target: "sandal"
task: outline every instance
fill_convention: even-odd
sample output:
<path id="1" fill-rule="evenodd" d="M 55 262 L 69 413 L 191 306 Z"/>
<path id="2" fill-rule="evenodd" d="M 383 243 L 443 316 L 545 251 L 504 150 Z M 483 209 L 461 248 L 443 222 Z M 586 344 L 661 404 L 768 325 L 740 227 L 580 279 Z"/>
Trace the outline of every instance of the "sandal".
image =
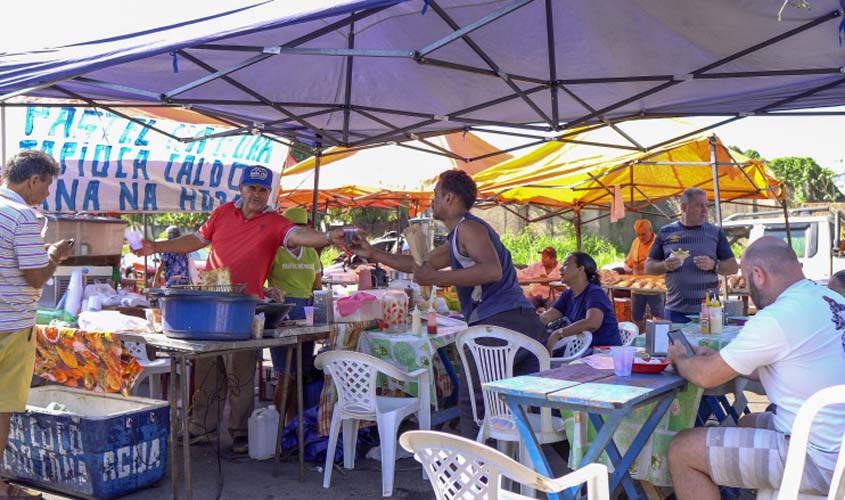
<path id="1" fill-rule="evenodd" d="M 6 492 L 0 495 L 0 500 L 43 500 L 43 497 L 41 493 L 23 488 L 12 484 L 6 483 Z"/>

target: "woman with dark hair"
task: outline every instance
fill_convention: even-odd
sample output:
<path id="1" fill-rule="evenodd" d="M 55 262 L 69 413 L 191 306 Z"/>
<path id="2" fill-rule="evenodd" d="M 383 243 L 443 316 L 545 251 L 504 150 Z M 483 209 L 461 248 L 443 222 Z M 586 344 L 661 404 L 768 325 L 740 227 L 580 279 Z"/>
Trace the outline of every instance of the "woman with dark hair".
<path id="1" fill-rule="evenodd" d="M 566 316 L 570 324 L 550 335 L 547 344 L 550 351 L 559 338 L 578 334 L 586 330 L 593 334 L 592 345 L 606 346 L 621 345 L 617 319 L 612 305 L 605 291 L 601 288 L 596 263 L 592 257 L 582 252 L 574 252 L 567 256 L 561 268 L 561 280 L 570 287 L 556 300 L 555 305 L 539 316 L 545 325 Z"/>

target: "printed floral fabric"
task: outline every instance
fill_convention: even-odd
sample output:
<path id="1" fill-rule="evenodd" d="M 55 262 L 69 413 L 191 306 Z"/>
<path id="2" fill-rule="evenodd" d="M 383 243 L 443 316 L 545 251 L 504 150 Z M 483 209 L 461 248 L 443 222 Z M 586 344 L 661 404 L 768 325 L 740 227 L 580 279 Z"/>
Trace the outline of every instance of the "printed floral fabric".
<path id="1" fill-rule="evenodd" d="M 87 332 L 72 328 L 62 328 L 39 325 L 36 328 L 36 351 L 35 374 L 43 378 L 66 386 L 80 388 L 97 392 L 120 393 L 126 397 L 143 369 L 134 358 L 124 347 L 117 334 L 102 332 Z"/>

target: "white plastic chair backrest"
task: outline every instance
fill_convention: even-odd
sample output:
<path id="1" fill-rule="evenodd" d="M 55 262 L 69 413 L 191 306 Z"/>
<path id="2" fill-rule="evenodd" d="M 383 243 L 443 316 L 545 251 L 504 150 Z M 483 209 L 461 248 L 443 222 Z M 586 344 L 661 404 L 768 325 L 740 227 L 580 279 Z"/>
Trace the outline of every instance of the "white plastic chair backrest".
<path id="1" fill-rule="evenodd" d="M 458 436 L 434 431 L 407 431 L 400 436 L 400 444 L 420 462 L 427 473 L 438 500 L 475 498 L 498 499 L 501 477 L 505 476 L 517 482 L 548 493 L 560 491 L 587 482 L 589 499 L 602 500 L 609 498 L 607 468 L 601 464 L 590 464 L 560 478 L 548 478 L 528 468 L 500 452 L 481 443 Z"/>
<path id="2" fill-rule="evenodd" d="M 618 327 L 622 345 L 630 345 L 633 340 L 639 333 L 639 327 L 633 322 L 624 321 L 618 323 Z"/>
<path id="3" fill-rule="evenodd" d="M 138 362 L 141 366 L 151 363 L 146 350 L 146 344 L 139 342 L 134 342 L 124 341 L 123 344 L 124 347 Z"/>
<path id="4" fill-rule="evenodd" d="M 468 348 L 473 358 L 481 384 L 513 377 L 514 358 L 520 348 L 526 349 L 538 359 L 540 370 L 548 370 L 550 366 L 549 354 L 545 346 L 525 335 L 505 328 L 491 325 L 478 325 L 464 330 L 456 335 L 456 343 L 465 373 L 470 373 L 470 367 L 464 347 Z M 493 394 L 488 394 L 489 391 L 483 390 L 483 396 L 486 418 L 505 417 L 510 418 L 510 414 L 505 403 Z M 479 417 L 474 396 L 470 398 L 474 419 L 479 426 L 484 421 Z M 491 338 L 498 339 L 497 345 L 483 345 L 477 341 L 483 338 Z M 470 376 L 464 376 L 470 394 L 474 394 L 474 382 Z"/>
<path id="5" fill-rule="evenodd" d="M 376 398 L 376 385 L 379 368 L 385 362 L 370 355 L 353 351 L 329 351 L 319 354 L 315 360 L 315 366 L 329 373 L 335 385 L 338 396 L 338 405 L 345 410 L 357 413 L 374 415 L 377 409 Z"/>
<path id="6" fill-rule="evenodd" d="M 553 358 L 557 362 L 568 362 L 580 358 L 590 348 L 592 341 L 592 333 L 587 330 L 582 333 L 561 338 L 553 347 L 553 352 L 563 347 L 563 353 L 558 357 Z"/>
<path id="7" fill-rule="evenodd" d="M 845 384 L 825 388 L 819 391 L 806 400 L 799 411 L 792 426 L 789 448 L 780 489 L 778 495 L 778 500 L 793 500 L 798 498 L 799 491 L 811 426 L 816 415 L 823 407 L 835 404 L 845 404 Z M 831 500 L 845 498 L 845 486 L 842 481 L 845 470 L 845 432 L 843 436 L 831 484 L 831 488 L 827 498 Z"/>

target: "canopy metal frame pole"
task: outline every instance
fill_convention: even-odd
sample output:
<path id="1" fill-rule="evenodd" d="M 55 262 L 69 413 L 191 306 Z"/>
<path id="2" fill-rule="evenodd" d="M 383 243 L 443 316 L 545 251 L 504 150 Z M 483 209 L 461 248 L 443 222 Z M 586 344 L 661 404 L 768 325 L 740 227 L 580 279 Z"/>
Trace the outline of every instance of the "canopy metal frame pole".
<path id="1" fill-rule="evenodd" d="M 710 136 L 709 143 L 712 171 L 712 177 L 714 196 L 714 204 L 716 211 L 716 218 L 720 227 L 722 226 L 721 198 L 720 195 L 719 177 L 716 147 L 716 140 L 715 136 Z"/>
<path id="2" fill-rule="evenodd" d="M 314 184 L 312 198 L 312 206 L 311 215 L 312 227 L 316 228 L 319 227 L 317 217 L 318 213 L 319 193 L 319 181 L 321 157 L 321 144 L 318 138 L 314 153 L 315 158 L 314 160 L 315 164 L 314 169 Z"/>

